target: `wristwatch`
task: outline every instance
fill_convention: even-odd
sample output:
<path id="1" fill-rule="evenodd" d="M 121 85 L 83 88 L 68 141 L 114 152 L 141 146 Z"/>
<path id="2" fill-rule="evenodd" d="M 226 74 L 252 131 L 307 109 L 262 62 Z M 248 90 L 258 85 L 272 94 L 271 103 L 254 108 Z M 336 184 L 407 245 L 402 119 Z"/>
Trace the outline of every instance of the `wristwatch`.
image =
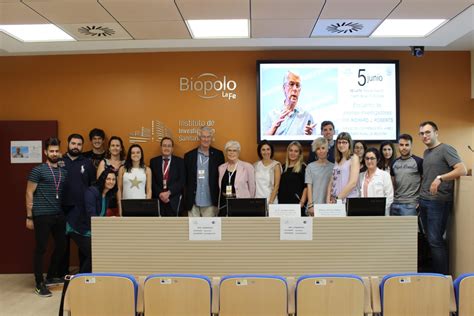
<path id="1" fill-rule="evenodd" d="M 443 182 L 443 180 L 441 176 L 442 175 L 437 175 L 439 176 L 435 176 L 437 177 L 435 178 L 441 182 Z"/>

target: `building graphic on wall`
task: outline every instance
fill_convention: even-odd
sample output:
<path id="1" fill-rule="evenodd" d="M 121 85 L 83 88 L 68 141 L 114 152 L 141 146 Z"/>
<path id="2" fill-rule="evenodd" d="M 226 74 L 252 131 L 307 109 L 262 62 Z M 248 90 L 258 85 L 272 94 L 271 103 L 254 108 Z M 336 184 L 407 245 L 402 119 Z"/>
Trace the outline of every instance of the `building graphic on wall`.
<path id="1" fill-rule="evenodd" d="M 162 122 L 158 120 L 152 120 L 150 126 L 150 127 L 141 126 L 140 129 L 134 131 L 129 134 L 129 143 L 136 143 L 161 142 L 162 137 L 172 137 L 172 131 Z"/>

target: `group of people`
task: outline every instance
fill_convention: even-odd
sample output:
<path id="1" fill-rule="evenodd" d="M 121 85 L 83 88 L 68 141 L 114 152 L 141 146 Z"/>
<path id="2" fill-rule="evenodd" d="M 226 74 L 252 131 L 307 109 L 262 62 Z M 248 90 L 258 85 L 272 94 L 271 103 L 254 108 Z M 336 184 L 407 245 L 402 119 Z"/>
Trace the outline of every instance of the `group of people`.
<path id="1" fill-rule="evenodd" d="M 260 160 L 252 164 L 239 159 L 241 148 L 239 141 L 228 141 L 222 151 L 211 146 L 214 130 L 205 126 L 198 129 L 199 145 L 184 155 L 184 159 L 173 155 L 174 143 L 170 137 L 161 138 L 161 155 L 150 160 L 149 167 L 145 163 L 143 150 L 139 144 L 132 144 L 127 152 L 120 137 L 110 136 L 108 147 L 104 148 L 105 132 L 94 128 L 89 135 L 92 146 L 91 151 L 82 153 L 84 138 L 78 134 L 69 135 L 67 153 L 62 156 L 59 150 L 60 142 L 56 137 L 46 140 L 44 150 L 47 162 L 34 167 L 28 178 L 26 194 L 26 227 L 35 231 L 36 244 L 34 262 L 36 293 L 42 296 L 52 296 L 47 286 L 62 281 L 62 277 L 69 272 L 69 239 L 73 240 L 79 248 L 80 272 L 90 272 L 92 268 L 91 257 L 91 216 L 121 216 L 121 199 L 159 199 L 161 216 L 178 216 L 182 209 L 191 217 L 227 216 L 227 198 L 267 198 L 267 203 L 300 204 L 302 215 L 313 215 L 316 204 L 343 202 L 350 197 L 386 197 L 386 215 L 420 215 L 425 233 L 432 250 L 434 272 L 448 273 L 447 249 L 443 236 L 452 204 L 454 180 L 467 172 L 454 147 L 438 142 L 438 126 L 429 120 L 420 124 L 419 136 L 427 148 L 422 159 L 410 153 L 414 140 L 407 133 L 398 137 L 399 158 L 395 158 L 395 147 L 391 142 L 382 143 L 379 150 L 373 147 L 369 148 L 361 141 L 353 141 L 349 133 L 341 132 L 334 141 L 335 128 L 331 120 L 321 123 L 321 136 L 313 141 L 308 164 L 304 162 L 302 145 L 295 140 L 288 145 L 284 163 L 274 160 L 274 145 L 264 140 L 256 148 Z M 50 267 L 44 280 L 42 263 L 50 233 L 56 241 Z"/>

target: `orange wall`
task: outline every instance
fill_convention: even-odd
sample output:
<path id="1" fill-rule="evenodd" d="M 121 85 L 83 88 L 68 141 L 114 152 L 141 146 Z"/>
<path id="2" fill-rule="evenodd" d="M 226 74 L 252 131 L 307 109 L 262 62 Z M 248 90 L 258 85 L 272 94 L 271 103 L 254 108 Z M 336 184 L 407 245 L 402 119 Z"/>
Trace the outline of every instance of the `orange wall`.
<path id="1" fill-rule="evenodd" d="M 128 134 L 142 127 L 151 127 L 151 120 L 159 120 L 167 126 L 177 139 L 178 120 L 214 120 L 216 131 L 216 147 L 222 148 L 227 140 L 236 139 L 242 143 L 241 159 L 251 161 L 256 160 L 256 61 L 262 59 L 400 59 L 400 131 L 416 135 L 419 123 L 424 120 L 434 120 L 439 124 L 441 141 L 454 145 L 468 166 L 473 166 L 473 156 L 467 148 L 468 143 L 473 147 L 474 102 L 471 98 L 470 52 L 427 52 L 423 58 L 414 58 L 406 51 L 253 51 L 248 52 L 195 52 L 41 56 L 0 57 L 0 120 L 59 120 L 59 137 L 63 140 L 63 150 L 68 133 L 79 132 L 85 136 L 92 127 L 102 127 L 108 135 L 120 135 L 128 145 Z M 224 98 L 203 99 L 192 93 L 179 92 L 179 77 L 193 77 L 206 72 L 237 81 L 237 100 L 227 102 Z M 147 160 L 159 153 L 158 143 L 144 143 L 144 148 Z M 175 152 L 179 155 L 196 146 L 196 142 L 178 142 Z M 421 155 L 424 148 L 421 142 L 416 138 L 414 152 Z M 277 158 L 283 159 L 284 148 L 279 146 Z"/>

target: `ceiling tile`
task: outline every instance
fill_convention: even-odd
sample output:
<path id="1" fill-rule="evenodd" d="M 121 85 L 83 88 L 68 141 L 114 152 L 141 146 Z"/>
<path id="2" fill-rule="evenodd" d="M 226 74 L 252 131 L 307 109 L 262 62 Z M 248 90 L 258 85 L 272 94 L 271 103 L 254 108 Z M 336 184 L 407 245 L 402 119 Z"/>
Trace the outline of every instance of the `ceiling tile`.
<path id="1" fill-rule="evenodd" d="M 139 40 L 148 40 L 171 39 L 190 39 L 191 37 L 185 24 L 183 21 L 156 21 L 152 22 L 122 22 L 122 26 L 132 35 L 134 39 Z"/>
<path id="2" fill-rule="evenodd" d="M 252 20 L 259 19 L 278 19 L 282 20 L 297 19 L 316 19 L 319 15 L 324 4 L 325 0 L 294 0 L 290 1 L 286 0 L 252 0 L 251 5 L 251 10 Z"/>
<path id="3" fill-rule="evenodd" d="M 411 0 L 407 1 L 403 1 L 387 18 L 392 19 L 428 19 L 441 18 L 450 19 L 452 18 L 473 4 L 472 0 Z"/>
<path id="4" fill-rule="evenodd" d="M 45 1 L 25 0 L 25 3 L 47 19 L 56 24 L 69 24 L 92 23 L 97 23 L 116 22 L 114 18 L 95 0 L 79 0 Z"/>
<path id="5" fill-rule="evenodd" d="M 275 38 L 279 37 L 284 38 L 308 38 L 310 35 L 314 25 L 314 20 L 310 19 L 300 19 L 298 20 L 292 19 L 288 20 L 252 20 L 251 27 L 251 38 Z"/>
<path id="6" fill-rule="evenodd" d="M 175 21 L 182 20 L 181 16 L 173 0 L 137 0 L 133 1 L 127 0 L 98 0 L 107 10 L 111 14 L 119 21 L 131 21 L 135 22 L 154 21 Z"/>
<path id="7" fill-rule="evenodd" d="M 321 14 L 320 19 L 384 19 L 402 0 L 376 0 L 378 1 L 370 0 L 332 0 L 326 2 Z"/>
<path id="8" fill-rule="evenodd" d="M 250 11 L 249 0 L 198 0 L 200 1 L 192 0 L 175 0 L 176 3 L 180 12 L 185 20 L 194 19 L 250 19 Z"/>
<path id="9" fill-rule="evenodd" d="M 4 3 L 0 3 L 0 24 L 44 24 L 49 22 L 34 11 L 28 7 L 21 3 L 17 1 L 17 2 Z"/>

